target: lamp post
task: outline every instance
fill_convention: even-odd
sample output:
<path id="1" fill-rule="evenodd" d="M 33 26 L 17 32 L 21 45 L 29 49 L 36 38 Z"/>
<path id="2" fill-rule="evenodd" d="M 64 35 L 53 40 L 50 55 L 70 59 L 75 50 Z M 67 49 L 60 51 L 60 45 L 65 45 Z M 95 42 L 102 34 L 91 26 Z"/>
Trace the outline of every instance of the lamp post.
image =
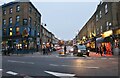
<path id="1" fill-rule="evenodd" d="M 95 53 L 97 51 L 96 46 L 96 37 L 94 33 L 92 33 L 92 36 L 95 42 Z"/>
<path id="2" fill-rule="evenodd" d="M 42 23 L 41 26 L 41 35 L 40 38 L 41 36 L 40 41 L 41 48 L 40 46 L 41 51 L 42 51 L 43 39 L 43 33 L 44 35 L 43 30 L 43 26 L 48 26 L 46 24 Z"/>

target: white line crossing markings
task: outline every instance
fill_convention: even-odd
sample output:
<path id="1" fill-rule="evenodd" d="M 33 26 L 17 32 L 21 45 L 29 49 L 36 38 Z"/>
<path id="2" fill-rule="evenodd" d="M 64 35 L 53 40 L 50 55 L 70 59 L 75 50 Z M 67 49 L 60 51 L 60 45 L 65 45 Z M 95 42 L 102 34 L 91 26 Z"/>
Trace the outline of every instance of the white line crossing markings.
<path id="1" fill-rule="evenodd" d="M 17 75 L 18 73 L 10 71 L 9 71 L 5 73 L 8 73 L 6 74 Z"/>
<path id="2" fill-rule="evenodd" d="M 35 64 L 32 62 L 28 62 L 20 61 L 8 60 L 8 62 L 19 63 L 31 64 Z"/>
<path id="3" fill-rule="evenodd" d="M 60 65 L 53 64 L 49 64 L 52 66 L 58 66 Z"/>
<path id="4" fill-rule="evenodd" d="M 84 67 L 86 68 L 97 69 L 100 67 Z"/>
<path id="5" fill-rule="evenodd" d="M 0 69 L 1 72 L 3 69 Z"/>
<path id="6" fill-rule="evenodd" d="M 67 76 L 65 77 L 71 77 L 75 76 L 75 74 L 71 74 L 63 73 L 55 72 L 47 71 L 43 71 L 49 74 L 51 74 L 58 77 L 65 76 L 63 77 Z"/>

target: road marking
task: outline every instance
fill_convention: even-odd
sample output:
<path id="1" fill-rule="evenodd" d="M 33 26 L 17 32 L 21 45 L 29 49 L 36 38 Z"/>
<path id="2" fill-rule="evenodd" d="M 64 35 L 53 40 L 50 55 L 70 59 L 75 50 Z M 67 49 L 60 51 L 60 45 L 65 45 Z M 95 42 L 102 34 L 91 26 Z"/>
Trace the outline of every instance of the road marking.
<path id="1" fill-rule="evenodd" d="M 47 71 L 43 71 L 49 74 L 51 74 L 58 77 L 64 76 L 71 77 L 75 76 L 75 74 L 71 74 L 63 73 L 55 72 Z"/>
<path id="2" fill-rule="evenodd" d="M 106 58 L 100 58 L 103 59 L 108 59 Z"/>
<path id="3" fill-rule="evenodd" d="M 19 74 L 11 71 L 9 71 L 5 73 L 7 73 L 8 74 L 15 75 Z"/>
<path id="4" fill-rule="evenodd" d="M 84 67 L 87 68 L 94 69 L 98 69 L 100 67 Z"/>
<path id="5" fill-rule="evenodd" d="M 1 72 L 3 69 L 0 69 Z"/>
<path id="6" fill-rule="evenodd" d="M 49 64 L 52 66 L 58 66 L 60 65 L 53 64 Z"/>
<path id="7" fill-rule="evenodd" d="M 8 60 L 8 62 L 19 63 L 31 64 L 35 64 L 32 62 L 28 62 L 20 61 Z"/>

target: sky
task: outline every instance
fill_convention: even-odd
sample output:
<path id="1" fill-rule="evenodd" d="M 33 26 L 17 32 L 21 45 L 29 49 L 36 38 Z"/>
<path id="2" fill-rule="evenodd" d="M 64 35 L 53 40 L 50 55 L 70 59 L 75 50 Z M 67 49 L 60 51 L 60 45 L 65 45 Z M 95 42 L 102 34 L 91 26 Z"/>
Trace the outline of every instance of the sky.
<path id="1" fill-rule="evenodd" d="M 90 18 L 92 16 L 96 9 L 98 4 L 99 4 L 100 1 L 98 0 L 92 0 L 90 3 L 90 0 L 85 0 L 81 1 L 75 0 L 51 0 L 51 2 L 46 0 L 42 1 L 44 0 L 39 1 L 37 0 L 31 0 L 34 5 L 42 15 L 42 20 L 41 22 L 47 25 L 46 28 L 54 34 L 55 34 L 56 37 L 63 40 L 70 40 L 74 38 L 80 30 Z M 6 0 L 4 1 L 0 1 L 0 5 L 4 3 L 7 3 L 14 0 Z"/>

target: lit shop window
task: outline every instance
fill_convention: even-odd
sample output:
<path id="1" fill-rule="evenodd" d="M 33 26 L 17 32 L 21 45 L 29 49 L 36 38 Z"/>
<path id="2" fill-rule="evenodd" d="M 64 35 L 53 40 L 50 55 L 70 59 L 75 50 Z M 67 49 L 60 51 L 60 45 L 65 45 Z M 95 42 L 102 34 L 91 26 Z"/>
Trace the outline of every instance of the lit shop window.
<path id="1" fill-rule="evenodd" d="M 12 28 L 10 28 L 10 36 L 12 36 L 13 35 L 12 30 Z"/>
<path id="2" fill-rule="evenodd" d="M 108 31 L 109 29 L 109 22 L 107 20 L 106 25 Z"/>

